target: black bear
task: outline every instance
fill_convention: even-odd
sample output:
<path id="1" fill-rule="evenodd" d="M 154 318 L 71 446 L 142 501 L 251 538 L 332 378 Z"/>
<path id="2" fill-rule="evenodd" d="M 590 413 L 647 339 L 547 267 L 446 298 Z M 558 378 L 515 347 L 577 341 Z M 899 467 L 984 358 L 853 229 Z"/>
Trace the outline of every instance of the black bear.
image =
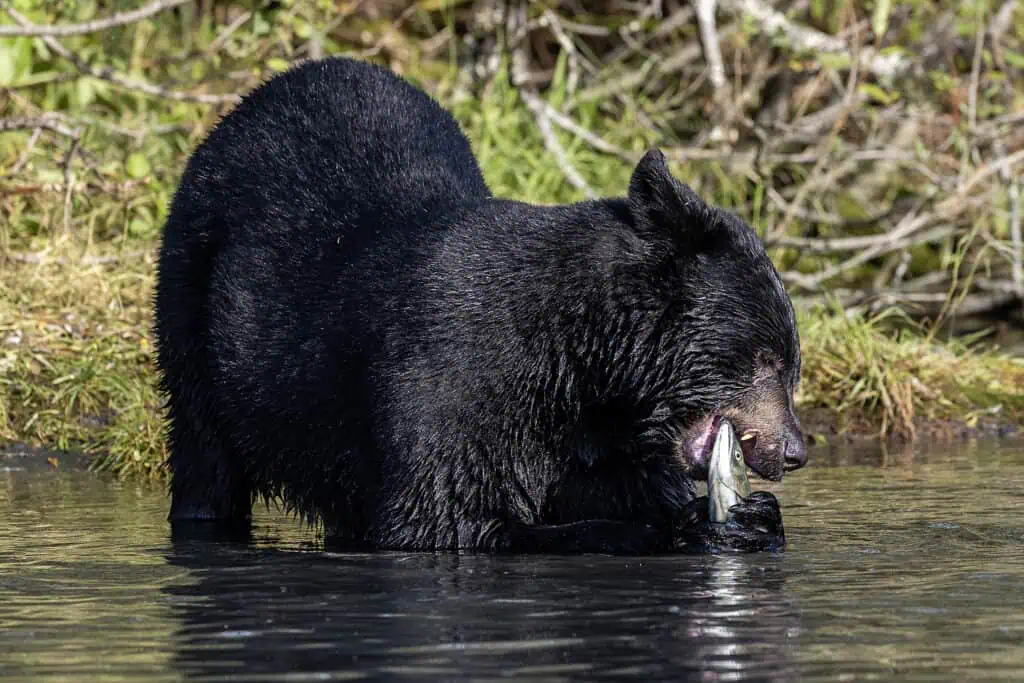
<path id="1" fill-rule="evenodd" d="M 652 149 L 636 165 L 625 197 L 542 207 L 493 197 L 457 121 L 426 93 L 381 67 L 340 57 L 303 63 L 259 86 L 217 125 L 190 158 L 170 209 L 159 256 L 155 314 L 161 387 L 168 399 L 172 528 L 247 527 L 254 498 L 276 499 L 323 529 L 332 543 L 380 549 L 646 553 L 725 547 L 779 548 L 784 542 L 779 502 L 768 492 L 753 493 L 724 525 L 710 524 L 694 483 L 706 477 L 708 453 L 721 418 L 733 420 L 751 470 L 771 481 L 804 464 L 806 451 L 792 404 L 801 362 L 792 302 L 755 232 L 731 213 L 711 207 L 669 173 L 663 154 Z"/>

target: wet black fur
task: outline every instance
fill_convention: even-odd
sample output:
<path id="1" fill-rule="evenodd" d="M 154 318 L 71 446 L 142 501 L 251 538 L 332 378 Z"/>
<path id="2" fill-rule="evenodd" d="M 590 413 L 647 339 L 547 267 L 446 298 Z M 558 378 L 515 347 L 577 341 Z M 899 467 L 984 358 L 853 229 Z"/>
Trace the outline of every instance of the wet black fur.
<path id="1" fill-rule="evenodd" d="M 189 161 L 163 234 L 156 299 L 158 359 L 169 407 L 173 521 L 179 525 L 204 519 L 245 526 L 254 496 L 277 497 L 309 519 L 322 521 L 333 540 L 379 548 L 643 552 L 731 544 L 723 527 L 710 528 L 678 452 L 681 433 L 695 419 L 746 397 L 755 373 L 770 365 L 790 388 L 799 376 L 799 345 L 790 300 L 754 232 L 734 216 L 710 207 L 670 175 L 661 153 L 652 150 L 637 166 L 627 197 L 548 207 L 492 198 L 464 135 L 450 116 L 423 92 L 378 67 L 337 58 L 305 64 L 259 87 L 218 125 Z M 773 499 L 752 502 L 753 518 L 734 535 L 744 548 L 779 547 L 782 540 L 781 516 Z"/>

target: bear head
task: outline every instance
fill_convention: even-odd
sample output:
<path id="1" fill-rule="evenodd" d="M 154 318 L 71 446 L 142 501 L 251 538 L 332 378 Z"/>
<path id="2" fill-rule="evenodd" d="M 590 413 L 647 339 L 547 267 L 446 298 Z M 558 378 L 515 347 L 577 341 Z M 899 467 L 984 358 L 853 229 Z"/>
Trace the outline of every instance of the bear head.
<path id="1" fill-rule="evenodd" d="M 785 472 L 804 466 L 808 452 L 794 408 L 794 395 L 800 379 L 800 343 L 793 306 L 777 271 L 753 229 L 733 213 L 706 204 L 690 187 L 673 177 L 660 150 L 651 150 L 639 161 L 631 177 L 626 204 L 634 243 L 632 264 L 619 273 L 638 307 L 649 312 L 641 335 L 652 349 L 644 376 L 656 375 L 658 411 L 672 414 L 672 442 L 685 470 L 694 478 L 704 479 L 713 442 L 722 419 L 729 419 L 735 426 L 748 467 L 764 479 L 779 481 Z"/>

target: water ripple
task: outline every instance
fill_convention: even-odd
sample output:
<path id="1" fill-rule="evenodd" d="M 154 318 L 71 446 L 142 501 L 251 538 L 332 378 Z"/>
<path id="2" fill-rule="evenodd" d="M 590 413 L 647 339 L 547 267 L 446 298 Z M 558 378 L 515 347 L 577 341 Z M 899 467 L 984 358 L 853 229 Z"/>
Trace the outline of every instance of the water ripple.
<path id="1" fill-rule="evenodd" d="M 251 545 L 171 544 L 165 520 L 167 502 L 163 490 L 117 484 L 91 474 L 35 468 L 23 454 L 0 482 L 0 675 L 12 679 L 211 680 L 524 679 L 552 681 L 617 679 L 721 681 L 742 680 L 1014 680 L 1024 662 L 1024 448 L 901 455 L 825 454 L 783 484 L 768 485 L 783 501 L 789 547 L 780 555 L 631 558 L 597 557 L 503 557 L 386 553 L 340 554 L 321 551 L 316 536 L 287 518 L 257 510 L 257 541 Z"/>

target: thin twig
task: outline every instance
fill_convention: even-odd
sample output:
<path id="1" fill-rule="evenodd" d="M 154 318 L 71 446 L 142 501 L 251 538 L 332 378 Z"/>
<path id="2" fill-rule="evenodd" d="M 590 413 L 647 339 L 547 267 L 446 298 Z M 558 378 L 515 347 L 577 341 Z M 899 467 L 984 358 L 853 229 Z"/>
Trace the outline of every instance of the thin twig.
<path id="1" fill-rule="evenodd" d="M 1017 294 L 1024 305 L 1024 236 L 1022 236 L 1022 212 L 1021 201 L 1022 193 L 1020 179 L 1011 183 L 1008 191 L 1011 208 L 1010 225 L 1011 245 L 1013 252 L 1012 278 Z"/>
<path id="2" fill-rule="evenodd" d="M 508 49 L 512 55 L 509 66 L 511 81 L 518 90 L 523 102 L 534 115 L 545 146 L 570 184 L 582 191 L 587 198 L 594 198 L 598 195 L 572 165 L 554 130 L 544 102 L 529 83 L 528 68 L 528 61 L 523 44 L 528 33 L 526 7 L 525 3 L 519 2 L 514 11 L 508 11 Z"/>
<path id="3" fill-rule="evenodd" d="M 943 239 L 954 233 L 956 228 L 950 224 L 940 225 L 916 235 L 906 237 L 902 239 L 888 239 L 858 253 L 846 260 L 832 265 L 811 275 L 806 275 L 799 273 L 784 274 L 784 278 L 805 289 L 812 290 L 818 290 L 824 282 L 873 259 L 914 245 L 925 244 Z M 932 216 L 920 217 L 922 223 L 934 220 Z M 914 232 L 920 224 L 911 224 L 915 229 L 906 232 Z"/>
<path id="4" fill-rule="evenodd" d="M 909 221 L 905 218 L 897 228 L 890 232 L 878 235 L 838 238 L 803 238 L 778 235 L 764 238 L 766 245 L 791 247 L 818 254 L 830 254 L 863 249 L 873 257 L 893 251 L 892 245 L 896 248 L 917 243 L 926 236 L 935 239 L 932 233 L 921 233 L 915 241 L 909 237 L 930 223 L 938 220 L 953 221 L 962 213 L 978 203 L 986 201 L 984 195 L 974 198 L 967 197 L 973 187 L 991 175 L 998 173 L 1006 173 L 1015 163 L 1024 162 L 1024 150 L 1020 150 L 981 168 L 953 193 L 934 206 L 930 213 L 921 215 Z M 793 277 L 798 284 L 807 285 L 818 279 L 812 286 L 820 284 L 819 274 L 812 278 L 804 276 Z M 822 271 L 829 277 L 835 276 L 835 272 Z M 857 263 L 865 261 L 862 253 Z"/>
<path id="5" fill-rule="evenodd" d="M 998 44 L 1004 35 L 1012 25 L 1013 17 L 1019 0 L 1007 0 L 995 15 L 990 25 L 989 32 L 990 38 L 994 44 Z"/>
<path id="6" fill-rule="evenodd" d="M 73 187 L 71 169 L 74 156 L 79 149 L 81 141 L 81 134 L 79 130 L 73 129 L 56 120 L 53 116 L 43 116 L 41 117 L 14 117 L 0 120 L 0 132 L 18 130 L 31 129 L 35 131 L 34 136 L 42 129 L 47 129 L 69 138 L 71 143 L 64 156 L 62 163 L 64 183 L 64 209 L 63 224 L 65 233 L 70 232 L 71 223 L 72 193 Z"/>
<path id="7" fill-rule="evenodd" d="M 923 293 L 911 293 L 898 291 L 865 294 L 860 292 L 837 297 L 849 316 L 869 312 L 876 312 L 885 308 L 894 308 L 912 312 L 918 315 L 935 315 L 945 308 L 950 295 L 945 292 Z M 994 293 L 969 295 L 962 298 L 956 307 L 957 314 L 964 317 L 982 315 L 1001 308 L 1013 300 L 1014 294 Z M 798 300 L 823 301 L 823 295 L 800 298 Z"/>
<path id="8" fill-rule="evenodd" d="M 375 56 L 381 52 L 392 37 L 401 28 L 408 18 L 414 15 L 418 11 L 419 7 L 416 3 L 410 5 L 396 18 L 391 21 L 389 26 L 383 31 L 374 45 L 358 53 L 360 59 L 367 59 Z M 342 16 L 347 18 L 348 12 L 342 11 Z M 323 32 L 325 36 L 334 26 Z"/>
<path id="9" fill-rule="evenodd" d="M 909 248 L 905 248 L 901 253 L 897 266 L 893 273 L 891 280 L 892 284 L 897 287 L 902 283 L 909 269 L 912 259 L 912 255 Z"/>
<path id="10" fill-rule="evenodd" d="M 204 52 L 211 54 L 217 52 L 234 32 L 252 18 L 253 14 L 251 10 L 246 10 L 228 24 L 215 38 Z"/>
<path id="11" fill-rule="evenodd" d="M 69 234 L 71 230 L 72 216 L 72 192 L 73 188 L 72 177 L 72 164 L 73 158 L 79 147 L 81 140 L 80 136 L 76 135 L 66 153 L 62 163 L 63 167 L 63 175 L 65 187 L 63 210 L 63 222 L 64 234 Z"/>
<path id="12" fill-rule="evenodd" d="M 72 191 L 77 193 L 86 192 L 106 193 L 119 197 L 124 196 L 133 189 L 145 183 L 145 179 L 134 179 L 118 183 L 102 183 L 78 180 L 71 183 Z M 49 182 L 47 183 L 12 185 L 0 185 L 0 197 L 15 195 L 58 194 L 63 194 L 69 190 L 65 182 Z M 82 154 L 83 150 L 78 150 L 78 154 Z"/>
<path id="13" fill-rule="evenodd" d="M 708 70 L 708 77 L 715 90 L 716 97 L 723 96 L 728 86 L 715 20 L 715 15 L 717 0 L 694 0 L 694 9 L 698 22 L 701 41 Z"/>
<path id="14" fill-rule="evenodd" d="M 42 127 L 36 127 L 33 131 L 25 147 L 14 164 L 9 171 L 4 174 L 7 176 L 13 176 L 19 173 L 27 163 L 42 133 Z"/>
<path id="15" fill-rule="evenodd" d="M 795 273 L 789 275 L 788 280 L 801 287 L 808 289 L 817 289 L 824 281 L 876 257 L 905 247 L 930 241 L 952 234 L 953 228 L 947 225 L 915 235 L 920 230 L 929 224 L 939 220 L 952 221 L 972 204 L 967 198 L 970 191 L 975 185 L 992 174 L 1004 172 L 1015 164 L 1024 160 L 1024 149 L 983 167 L 972 176 L 954 193 L 936 205 L 931 212 L 909 220 L 905 218 L 901 225 L 889 233 L 871 236 L 813 240 L 806 238 L 785 237 L 778 235 L 766 239 L 766 244 L 773 246 L 789 246 L 816 253 L 824 254 L 863 249 L 851 258 L 811 275 Z"/>
<path id="16" fill-rule="evenodd" d="M 977 26 L 971 72 L 968 90 L 968 131 L 971 136 L 976 135 L 977 125 L 977 101 L 980 78 L 982 58 L 986 29 L 984 17 L 979 17 Z M 962 184 L 965 180 L 972 152 L 977 149 L 972 142 L 964 146 L 961 158 L 959 179 Z"/>
<path id="17" fill-rule="evenodd" d="M 545 145 L 554 158 L 556 162 L 570 184 L 582 191 L 588 199 L 596 198 L 597 194 L 593 189 L 572 165 L 553 128 L 543 102 L 537 94 L 526 87 L 520 88 L 520 94 L 527 107 L 536 117 L 538 127 Z"/>
<path id="18" fill-rule="evenodd" d="M 985 39 L 985 31 L 986 27 L 982 17 L 979 17 L 975 43 L 975 48 L 973 57 L 970 84 L 968 94 L 968 130 L 973 134 L 976 129 L 977 123 L 977 101 L 979 85 L 983 50 Z"/>
<path id="19" fill-rule="evenodd" d="M 28 264 L 55 264 L 63 266 L 72 263 L 82 266 L 102 265 L 135 260 L 148 253 L 144 251 L 134 251 L 119 255 L 101 256 L 86 256 L 70 261 L 62 257 L 51 258 L 46 251 L 22 253 L 8 253 L 3 256 L 12 261 Z"/>
<path id="20" fill-rule="evenodd" d="M 958 202 L 979 183 L 992 175 L 1006 170 L 1019 163 L 1024 161 L 1024 148 L 1014 153 L 1003 157 L 997 161 L 981 167 L 959 187 L 956 193 L 939 204 L 936 208 L 940 210 L 945 206 Z"/>
<path id="21" fill-rule="evenodd" d="M 807 253 L 822 255 L 837 254 L 871 248 L 894 241 L 891 232 L 871 235 L 850 237 L 828 238 L 810 238 L 781 236 L 764 239 L 766 247 L 787 247 L 797 249 Z M 921 224 L 916 224 L 914 229 L 919 228 Z"/>
<path id="22" fill-rule="evenodd" d="M 45 115 L 38 117 L 15 117 L 0 119 L 0 132 L 4 132 L 20 130 L 30 130 L 45 129 L 70 138 L 77 138 L 78 132 L 62 123 L 55 117 L 51 115 Z"/>
<path id="23" fill-rule="evenodd" d="M 1012 291 L 1019 297 L 1024 311 L 1024 236 L 1022 236 L 1021 195 L 1021 180 L 1010 173 L 1009 167 L 1004 167 L 998 171 L 1000 178 L 1006 186 L 1010 208 L 1009 226 L 1010 240 L 1009 255 L 1011 266 Z M 997 140 L 993 146 L 995 152 L 1005 156 L 1005 147 L 1002 141 Z"/>
<path id="24" fill-rule="evenodd" d="M 814 185 L 812 181 L 825 167 L 830 157 L 830 149 L 838 139 L 840 131 L 845 124 L 851 112 L 855 109 L 857 100 L 857 84 L 860 73 L 859 68 L 860 60 L 856 58 L 860 52 L 859 38 L 854 41 L 854 60 L 850 70 L 843 99 L 844 106 L 840 111 L 839 115 L 832 125 L 831 132 L 819 145 L 817 151 L 818 159 L 809 175 L 809 180 L 802 185 L 783 218 L 781 224 L 775 227 L 772 234 L 777 235 L 785 234 L 794 217 L 794 210 L 801 207 L 807 195 L 812 189 Z"/>
<path id="25" fill-rule="evenodd" d="M 570 117 L 559 112 L 542 100 L 540 101 L 546 115 L 552 122 L 561 128 L 575 135 L 599 151 L 616 156 L 625 161 L 631 163 L 639 161 L 641 155 L 626 150 L 610 143 L 584 128 Z"/>
<path id="26" fill-rule="evenodd" d="M 581 90 L 570 104 L 570 108 L 580 103 L 601 99 L 610 95 L 620 94 L 650 79 L 652 70 L 663 76 L 669 76 L 681 71 L 687 66 L 699 60 L 702 54 L 701 46 L 697 43 L 687 43 L 668 58 L 650 57 L 640 68 L 633 67 L 613 79 L 591 85 Z M 733 22 L 718 29 L 719 39 L 725 39 L 730 37 L 740 29 L 738 22 Z"/>
<path id="27" fill-rule="evenodd" d="M 559 18 L 550 10 L 546 10 L 540 20 L 541 25 L 550 30 L 566 55 L 567 61 L 567 74 L 566 89 L 568 93 L 574 93 L 577 89 L 580 79 L 580 55 L 573 42 L 562 27 Z"/>
<path id="28" fill-rule="evenodd" d="M 824 254 L 855 250 L 869 246 L 885 235 L 874 235 L 844 238 L 804 238 L 780 235 L 763 240 L 766 246 L 786 246 L 798 248 L 816 253 Z M 895 205 L 889 209 L 865 218 L 845 218 L 832 213 L 825 213 L 801 209 L 793 209 L 794 216 L 808 222 L 847 228 L 874 226 L 895 213 Z M 778 190 L 769 186 L 766 190 L 766 197 L 783 212 L 790 210 L 790 205 Z"/>
<path id="29" fill-rule="evenodd" d="M 771 34 L 781 34 L 793 47 L 817 52 L 851 54 L 846 42 L 791 21 L 786 16 L 760 0 L 722 0 L 724 4 L 749 15 L 757 21 L 765 32 Z M 881 55 L 869 48 L 862 48 L 858 59 L 869 72 L 882 77 L 893 77 L 907 70 L 910 66 L 909 60 L 897 54 Z"/>
<path id="30" fill-rule="evenodd" d="M 603 61 L 605 66 L 619 63 L 643 51 L 652 40 L 659 39 L 676 32 L 681 28 L 690 24 L 693 17 L 693 9 L 688 5 L 683 5 L 671 15 L 660 21 L 654 31 L 644 31 L 637 35 L 630 41 L 623 40 L 623 45 L 613 49 Z M 626 27 L 622 27 L 618 30 L 620 35 L 627 33 Z M 572 26 L 572 22 L 566 22 L 563 18 L 563 23 L 568 27 Z"/>
<path id="31" fill-rule="evenodd" d="M 116 12 L 108 17 L 77 24 L 67 24 L 45 25 L 30 24 L 17 26 L 5 25 L 0 26 L 0 37 L 21 36 L 41 37 L 45 36 L 58 37 L 65 37 L 102 31 L 115 27 L 137 22 L 165 10 L 191 2 L 193 0 L 157 0 L 135 10 L 124 12 Z"/>
<path id="32" fill-rule="evenodd" d="M 149 135 L 162 135 L 174 132 L 190 132 L 193 128 L 184 124 L 160 124 L 138 129 L 129 128 L 98 118 L 83 116 L 72 117 L 58 112 L 46 112 L 35 118 L 22 118 L 0 119 L 0 131 L 34 128 L 36 129 L 45 128 L 73 138 L 73 131 L 95 126 L 110 133 L 131 138 L 137 143 L 142 141 Z M 44 125 L 34 125 L 40 121 L 44 121 Z"/>
<path id="33" fill-rule="evenodd" d="M 96 67 L 86 62 L 51 36 L 41 36 L 40 38 L 52 50 L 60 56 L 69 61 L 81 72 L 92 77 L 107 81 L 124 88 L 141 92 L 154 96 L 177 101 L 189 101 L 208 104 L 237 103 L 240 98 L 237 94 L 218 95 L 190 93 L 172 90 L 146 82 L 134 80 L 115 72 L 107 67 Z M 26 17 L 12 8 L 8 2 L 0 0 L 0 4 L 14 21 L 23 27 L 34 26 Z"/>

